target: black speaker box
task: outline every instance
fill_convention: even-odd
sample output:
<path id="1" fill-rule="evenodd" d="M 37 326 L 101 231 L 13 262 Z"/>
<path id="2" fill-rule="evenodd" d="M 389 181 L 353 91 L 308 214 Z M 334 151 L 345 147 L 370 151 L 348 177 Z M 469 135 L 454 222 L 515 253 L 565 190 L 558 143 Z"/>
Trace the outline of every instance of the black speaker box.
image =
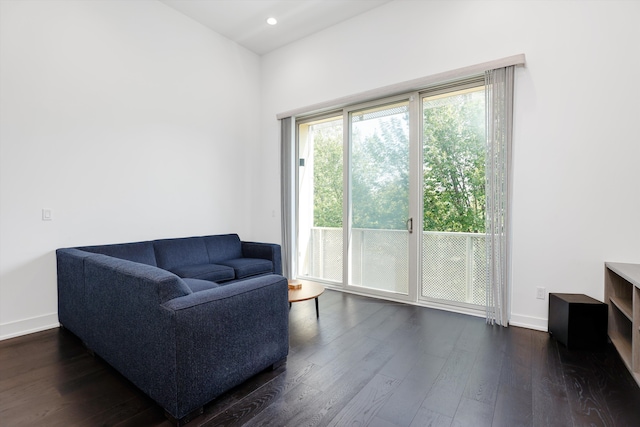
<path id="1" fill-rule="evenodd" d="M 593 350 L 601 350 L 607 345 L 607 326 L 608 318 L 607 313 L 608 305 L 582 294 L 571 294 L 549 293 L 548 331 L 556 340 L 564 344 L 568 349 Z"/>

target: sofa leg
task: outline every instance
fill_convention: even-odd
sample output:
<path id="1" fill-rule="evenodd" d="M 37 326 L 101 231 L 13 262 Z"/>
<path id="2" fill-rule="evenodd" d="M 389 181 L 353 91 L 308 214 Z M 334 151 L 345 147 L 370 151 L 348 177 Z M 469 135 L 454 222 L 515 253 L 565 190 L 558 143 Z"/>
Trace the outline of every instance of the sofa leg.
<path id="1" fill-rule="evenodd" d="M 285 364 L 287 360 L 286 356 L 285 358 L 282 359 L 278 361 L 271 365 L 270 370 L 273 371 L 277 370 L 277 369 Z"/>
<path id="2" fill-rule="evenodd" d="M 174 417 L 166 411 L 163 412 L 165 416 L 173 425 L 177 427 L 181 427 L 185 425 L 191 421 L 195 418 L 203 414 L 203 407 L 200 407 L 179 419 Z"/>

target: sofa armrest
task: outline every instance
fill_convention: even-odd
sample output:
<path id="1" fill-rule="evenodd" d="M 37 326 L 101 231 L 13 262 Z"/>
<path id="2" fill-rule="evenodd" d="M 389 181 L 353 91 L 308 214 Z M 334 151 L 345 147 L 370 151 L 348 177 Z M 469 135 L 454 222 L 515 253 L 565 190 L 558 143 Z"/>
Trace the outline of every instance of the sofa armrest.
<path id="1" fill-rule="evenodd" d="M 281 246 L 277 244 L 256 242 L 246 242 L 242 241 L 242 253 L 244 258 L 257 258 L 266 259 L 272 261 L 274 270 L 272 273 L 282 275 Z"/>
<path id="2" fill-rule="evenodd" d="M 182 279 L 171 273 L 156 267 L 102 255 L 96 255 L 85 259 L 84 265 L 85 283 L 85 294 L 87 310 L 85 319 L 87 334 L 83 339 L 88 347 L 166 409 L 173 413 L 176 406 L 177 381 L 175 355 L 177 350 L 173 314 L 162 307 L 163 302 L 177 297 L 189 295 L 191 291 Z"/>
<path id="3" fill-rule="evenodd" d="M 86 319 L 87 315 L 86 310 L 85 290 L 84 263 L 85 259 L 96 256 L 96 254 L 72 248 L 64 248 L 56 250 L 57 274 L 58 312 L 59 322 L 65 327 L 82 339 L 86 339 Z"/>
<path id="4" fill-rule="evenodd" d="M 176 355 L 179 378 L 178 384 L 179 412 L 184 413 L 191 411 L 236 385 L 286 357 L 288 353 L 288 294 L 287 279 L 278 275 L 266 275 L 195 293 L 168 301 L 161 306 L 174 313 L 176 346 L 180 350 Z"/>

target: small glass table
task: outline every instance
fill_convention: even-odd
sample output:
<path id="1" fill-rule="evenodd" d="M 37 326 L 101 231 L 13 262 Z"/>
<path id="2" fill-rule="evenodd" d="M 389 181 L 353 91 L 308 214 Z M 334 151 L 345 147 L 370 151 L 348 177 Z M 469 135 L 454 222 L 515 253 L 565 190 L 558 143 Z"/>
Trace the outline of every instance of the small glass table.
<path id="1" fill-rule="evenodd" d="M 316 317 L 319 318 L 319 314 L 318 297 L 323 293 L 325 289 L 323 286 L 316 283 L 306 283 L 302 284 L 296 280 L 289 280 L 289 288 L 288 295 L 289 305 L 290 309 L 293 302 L 298 302 L 315 299 L 316 313 Z M 300 286 L 298 289 L 291 289 Z"/>

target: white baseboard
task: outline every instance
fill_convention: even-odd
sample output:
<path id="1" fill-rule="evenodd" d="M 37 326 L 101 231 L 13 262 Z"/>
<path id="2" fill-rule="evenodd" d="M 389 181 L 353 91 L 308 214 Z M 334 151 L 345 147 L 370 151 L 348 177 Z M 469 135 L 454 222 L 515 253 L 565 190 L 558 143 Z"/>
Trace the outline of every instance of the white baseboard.
<path id="1" fill-rule="evenodd" d="M 52 313 L 47 315 L 39 316 L 21 320 L 2 324 L 0 324 L 0 341 L 45 330 L 55 328 L 60 326 L 57 313 Z"/>
<path id="2" fill-rule="evenodd" d="M 535 317 L 512 314 L 509 323 L 511 325 L 536 330 L 547 332 L 548 330 L 548 319 L 544 318 L 539 318 Z"/>
<path id="3" fill-rule="evenodd" d="M 57 313 L 50 314 L 3 324 L 0 324 L 0 341 L 45 330 L 55 328 L 60 326 L 58 319 Z M 547 332 L 548 330 L 548 319 L 512 314 L 509 324 L 514 326 Z M 471 313 L 463 313 L 466 314 L 473 314 Z"/>
<path id="4" fill-rule="evenodd" d="M 371 294 L 355 292 L 357 291 L 347 290 L 340 287 L 334 286 L 321 282 L 316 282 L 325 286 L 326 288 L 336 290 L 336 291 L 380 299 L 384 299 L 396 302 L 449 311 L 479 317 L 484 317 L 484 311 L 461 307 L 457 307 L 452 305 L 424 302 L 413 302 L 400 299 L 387 298 L 380 296 L 372 296 Z M 548 319 L 512 314 L 508 325 L 510 325 L 546 332 L 548 331 Z"/>

